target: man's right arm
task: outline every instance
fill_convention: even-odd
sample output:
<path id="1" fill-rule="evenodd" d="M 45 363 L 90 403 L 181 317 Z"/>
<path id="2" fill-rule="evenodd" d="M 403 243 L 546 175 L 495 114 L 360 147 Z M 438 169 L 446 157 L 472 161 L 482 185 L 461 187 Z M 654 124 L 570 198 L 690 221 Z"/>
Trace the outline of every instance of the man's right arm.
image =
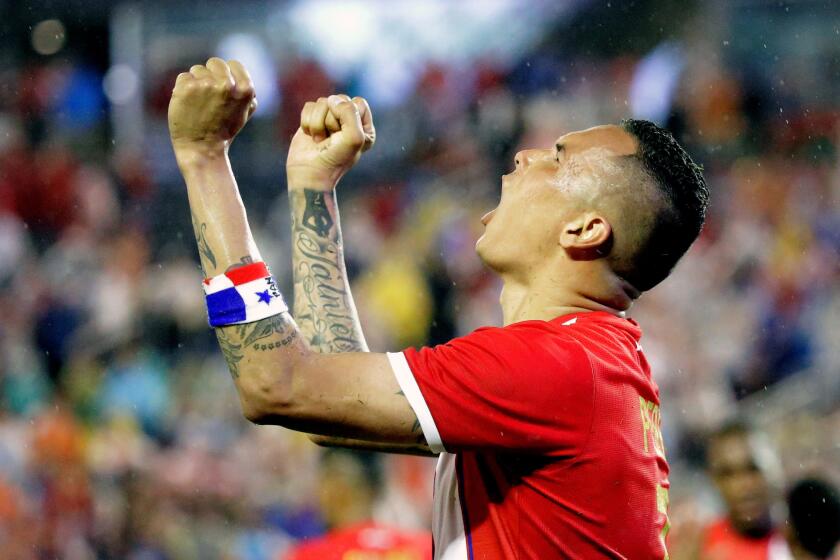
<path id="1" fill-rule="evenodd" d="M 326 97 L 315 102 L 307 103 L 302 112 L 301 125 L 290 146 L 287 168 L 292 229 L 292 248 L 294 291 L 294 316 L 303 337 L 313 351 L 323 353 L 363 352 L 368 351 L 350 288 L 343 256 L 343 242 L 334 187 L 345 171 L 324 161 L 323 153 L 313 149 L 317 143 L 339 129 Z M 425 443 L 405 444 L 375 442 L 312 434 L 309 438 L 318 445 L 420 455 L 434 455 Z M 366 148 L 374 143 L 375 133 L 369 107 L 360 97 L 352 100 L 359 114 L 366 137 Z M 351 101 L 345 96 L 340 96 L 343 101 Z"/>

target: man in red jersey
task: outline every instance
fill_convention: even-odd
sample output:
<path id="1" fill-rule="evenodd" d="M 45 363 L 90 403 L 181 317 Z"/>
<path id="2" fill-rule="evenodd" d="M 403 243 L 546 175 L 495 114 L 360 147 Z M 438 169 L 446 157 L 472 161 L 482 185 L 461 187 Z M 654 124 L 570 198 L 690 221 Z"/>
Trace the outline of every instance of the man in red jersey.
<path id="1" fill-rule="evenodd" d="M 295 281 L 295 320 L 271 299 L 281 298 L 272 285 L 255 300 L 248 291 L 266 270 L 251 234 L 227 156 L 228 146 L 254 108 L 253 85 L 241 64 L 213 59 L 178 76 L 169 109 L 170 135 L 187 188 L 208 293 L 208 312 L 234 379 L 245 416 L 252 421 L 309 432 L 318 443 L 397 452 L 439 452 L 433 530 L 436 559 L 567 558 L 666 559 L 668 472 L 662 441 L 658 392 L 640 345 L 641 329 L 623 314 L 640 294 L 662 281 L 699 234 L 709 194 L 699 169 L 668 133 L 647 121 L 629 121 L 561 135 L 551 146 L 518 152 L 514 170 L 502 178 L 501 203 L 481 220 L 487 229 L 477 244 L 478 255 L 505 281 L 501 298 L 505 327 L 481 329 L 438 347 L 387 354 L 367 352 L 346 279 L 334 187 L 376 138 L 370 111 L 364 99 L 333 96 L 306 103 L 287 158 Z"/>
<path id="2" fill-rule="evenodd" d="M 777 524 L 773 518 L 773 504 L 779 499 L 780 466 L 771 446 L 761 435 L 750 430 L 747 425 L 738 420 L 726 424 L 714 432 L 709 438 L 707 445 L 707 461 L 709 473 L 719 492 L 726 511 L 724 516 L 708 525 L 702 532 L 698 558 L 705 560 L 785 560 L 790 558 L 784 537 L 776 528 Z"/>

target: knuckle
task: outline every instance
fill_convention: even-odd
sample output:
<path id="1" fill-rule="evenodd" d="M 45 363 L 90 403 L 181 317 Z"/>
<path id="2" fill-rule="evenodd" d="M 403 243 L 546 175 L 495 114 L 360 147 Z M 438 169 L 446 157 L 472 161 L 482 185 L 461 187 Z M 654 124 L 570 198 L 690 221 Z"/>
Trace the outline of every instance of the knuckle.
<path id="1" fill-rule="evenodd" d="M 246 83 L 244 84 L 236 84 L 234 91 L 237 98 L 253 98 L 255 94 L 254 86 L 250 83 Z"/>
<path id="2" fill-rule="evenodd" d="M 350 135 L 349 133 L 348 138 L 350 145 L 356 148 L 359 148 L 363 146 L 365 142 L 364 134 L 360 131 L 354 130 Z"/>

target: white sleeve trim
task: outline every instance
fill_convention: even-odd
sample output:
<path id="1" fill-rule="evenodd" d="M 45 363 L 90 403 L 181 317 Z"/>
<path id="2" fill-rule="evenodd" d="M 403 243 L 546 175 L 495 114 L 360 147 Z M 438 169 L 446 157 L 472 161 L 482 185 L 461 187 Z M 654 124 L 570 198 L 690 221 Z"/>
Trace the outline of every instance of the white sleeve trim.
<path id="1" fill-rule="evenodd" d="M 415 378 L 403 353 L 387 353 L 388 359 L 401 389 L 417 417 L 428 445 L 432 452 L 437 453 L 446 452 L 438 430 L 428 406 L 422 394 Z"/>

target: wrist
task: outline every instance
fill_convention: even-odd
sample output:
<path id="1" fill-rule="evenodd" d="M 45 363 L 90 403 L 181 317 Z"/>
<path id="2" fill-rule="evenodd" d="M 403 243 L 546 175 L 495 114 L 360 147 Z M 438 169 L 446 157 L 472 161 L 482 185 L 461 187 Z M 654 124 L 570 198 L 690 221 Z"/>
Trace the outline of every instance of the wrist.
<path id="1" fill-rule="evenodd" d="M 327 192 L 333 191 L 336 187 L 340 179 L 343 175 L 343 171 L 330 171 L 302 166 L 287 166 L 286 171 L 287 184 L 289 190 L 302 190 L 306 189 Z"/>
<path id="2" fill-rule="evenodd" d="M 173 140 L 173 147 L 177 162 L 182 167 L 205 162 L 226 159 L 228 152 L 228 146 L 226 142 L 201 142 L 179 141 Z"/>

